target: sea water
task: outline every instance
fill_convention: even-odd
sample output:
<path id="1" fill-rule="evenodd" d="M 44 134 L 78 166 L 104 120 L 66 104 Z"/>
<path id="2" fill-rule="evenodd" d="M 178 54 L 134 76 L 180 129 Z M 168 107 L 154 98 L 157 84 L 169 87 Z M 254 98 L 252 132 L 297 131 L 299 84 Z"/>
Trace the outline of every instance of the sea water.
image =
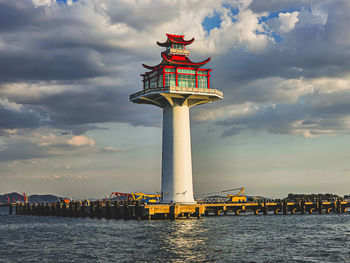
<path id="1" fill-rule="evenodd" d="M 108 220 L 102 219 L 25 216 L 8 215 L 8 208 L 0 206 L 0 262 L 350 262 L 350 214 L 266 215 L 214 216 L 204 217 L 200 219 L 192 219 L 173 221 L 160 221 Z"/>

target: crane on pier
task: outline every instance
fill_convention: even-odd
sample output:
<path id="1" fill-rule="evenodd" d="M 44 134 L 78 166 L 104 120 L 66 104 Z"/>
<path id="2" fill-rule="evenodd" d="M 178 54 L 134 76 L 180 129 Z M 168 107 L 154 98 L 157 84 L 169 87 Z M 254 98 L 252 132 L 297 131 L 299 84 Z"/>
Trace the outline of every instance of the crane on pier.
<path id="1" fill-rule="evenodd" d="M 236 194 L 231 194 L 227 195 L 228 200 L 233 203 L 242 202 L 247 202 L 247 198 L 245 194 L 245 187 L 241 187 L 241 188 L 230 189 L 229 191 L 234 191 L 238 190 L 240 191 Z"/>
<path id="2" fill-rule="evenodd" d="M 109 198 L 110 201 L 112 198 L 116 198 L 117 200 L 122 202 L 125 201 L 139 201 L 142 203 L 157 203 L 160 201 L 161 195 L 159 194 L 148 194 L 140 192 L 136 193 L 132 192 L 133 193 L 112 192 Z"/>
<path id="3" fill-rule="evenodd" d="M 234 203 L 242 203 L 247 202 L 247 198 L 245 194 L 245 187 L 239 187 L 241 188 L 236 188 L 224 190 L 214 192 L 206 193 L 199 196 L 217 195 L 221 195 L 220 196 L 216 196 L 210 197 L 209 198 L 211 202 L 213 198 L 217 198 L 216 199 L 217 202 Z M 231 193 L 225 196 L 225 197 L 220 194 L 227 193 L 229 192 Z M 238 191 L 238 193 L 233 193 L 234 191 Z M 204 198 L 208 201 L 208 197 Z"/>

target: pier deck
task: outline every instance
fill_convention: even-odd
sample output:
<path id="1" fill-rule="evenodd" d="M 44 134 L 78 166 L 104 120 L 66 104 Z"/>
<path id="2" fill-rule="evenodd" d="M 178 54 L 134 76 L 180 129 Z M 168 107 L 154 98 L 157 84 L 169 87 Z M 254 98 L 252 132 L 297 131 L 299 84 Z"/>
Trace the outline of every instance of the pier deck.
<path id="1" fill-rule="evenodd" d="M 60 203 L 44 203 L 40 204 L 18 203 L 9 205 L 9 214 L 24 215 L 53 216 L 76 217 L 85 217 L 115 219 L 158 220 L 175 220 L 181 218 L 199 218 L 202 216 L 208 216 L 212 215 L 216 216 L 229 214 L 236 215 L 244 213 L 251 213 L 255 215 L 281 214 L 285 215 L 299 213 L 299 214 L 312 213 L 347 213 L 350 207 L 350 202 L 338 200 L 330 201 L 309 201 L 301 200 L 297 202 L 289 202 L 288 201 L 270 202 L 226 203 L 208 203 L 186 204 L 141 204 L 137 202 L 131 203 L 109 202 L 105 203 L 99 202 L 94 202 L 88 203 L 79 201 L 68 204 Z"/>

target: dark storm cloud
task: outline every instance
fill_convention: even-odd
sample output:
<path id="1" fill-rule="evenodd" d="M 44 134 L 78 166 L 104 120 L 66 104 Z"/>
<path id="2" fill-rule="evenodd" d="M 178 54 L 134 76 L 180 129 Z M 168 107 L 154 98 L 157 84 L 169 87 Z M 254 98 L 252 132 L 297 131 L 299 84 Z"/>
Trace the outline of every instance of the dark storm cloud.
<path id="1" fill-rule="evenodd" d="M 163 23 L 172 19 L 179 15 L 179 10 L 174 9 L 169 6 L 169 4 L 159 0 L 148 2 L 146 5 L 141 2 L 137 4 L 127 1 L 119 2 L 116 6 L 115 1 L 107 1 L 109 7 L 106 11 L 110 18 L 113 23 L 124 23 L 139 31 L 143 31 L 148 27 L 155 27 L 162 23 Z M 129 11 L 132 10 L 132 12 Z"/>
<path id="2" fill-rule="evenodd" d="M 108 74 L 108 69 L 102 66 L 97 66 L 93 59 L 93 55 L 90 50 L 81 48 L 74 51 L 62 50 L 50 53 L 46 53 L 38 50 L 34 50 L 26 52 L 19 51 L 7 52 L 6 51 L 0 52 L 0 82 L 15 82 L 31 80 L 72 80 L 84 78 L 90 78 Z"/>
<path id="3" fill-rule="evenodd" d="M 8 109 L 4 107 L 0 104 L 0 129 L 6 129 L 29 128 L 35 128 L 45 124 L 45 121 L 47 117 L 43 111 L 39 111 L 34 108 L 36 107 L 23 107 L 19 110 Z"/>
<path id="4" fill-rule="evenodd" d="M 21 104 L 14 104 L 20 109 L 8 109 L 0 105 L 0 129 L 29 128 L 36 128 L 42 126 L 47 126 L 64 130 L 69 131 L 70 134 L 78 135 L 94 129 L 100 129 L 102 128 L 92 124 L 97 124 L 107 122 L 115 122 L 130 123 L 133 125 L 158 126 L 160 122 L 161 109 L 155 109 L 148 105 L 133 105 L 129 100 L 129 94 L 116 91 L 100 87 L 95 89 L 75 91 L 68 90 L 57 94 L 42 96 L 38 98 L 23 98 L 19 99 Z"/>
<path id="5" fill-rule="evenodd" d="M 307 95 L 303 98 L 312 112 L 320 114 L 329 114 L 343 116 L 350 116 L 350 92 L 340 90 L 335 92 L 329 93 L 323 93 L 315 92 Z"/>
<path id="6" fill-rule="evenodd" d="M 141 107 L 133 107 L 128 99 L 129 93 L 122 87 L 123 92 L 117 90 L 121 88 L 117 86 L 109 89 L 97 88 L 90 88 L 94 84 L 89 83 L 89 79 L 98 77 L 113 78 L 118 82 L 117 76 L 124 73 L 117 68 L 125 65 L 123 71 L 134 59 L 130 55 L 132 50 L 111 44 L 116 38 L 101 31 L 100 21 L 94 20 L 104 18 L 97 14 L 90 5 L 78 4 L 73 8 L 62 4 L 58 5 L 53 3 L 53 7 L 35 6 L 29 1 L 0 1 L 0 93 L 13 83 L 29 83 L 33 85 L 39 81 L 43 87 L 46 80 L 49 89 L 53 84 L 65 91 L 52 94 L 41 94 L 33 95 L 24 93 L 20 94 L 13 87 L 14 93 L 4 93 L 20 110 L 0 108 L 0 129 L 27 128 L 36 128 L 43 125 L 68 130 L 74 134 L 81 134 L 89 130 L 99 128 L 93 123 L 112 122 L 127 122 L 137 125 L 157 125 L 151 117 L 145 118 L 139 115 Z M 87 86 L 86 91 L 76 88 L 77 84 Z M 72 87 L 67 92 L 66 86 Z"/>
<path id="7" fill-rule="evenodd" d="M 267 107 L 263 108 L 259 110 L 254 114 L 250 116 L 241 118 L 233 119 L 229 119 L 218 122 L 215 124 L 231 128 L 223 132 L 223 136 L 229 136 L 234 135 L 238 133 L 242 130 L 250 129 L 255 130 L 266 130 L 273 133 L 279 133 L 284 134 L 292 132 L 291 126 L 293 122 L 305 117 L 306 117 L 307 113 L 307 109 L 302 105 L 296 105 L 279 105 Z"/>
<path id="8" fill-rule="evenodd" d="M 216 124 L 227 128 L 221 136 L 230 136 L 235 135 L 245 130 L 255 130 L 253 131 L 264 130 L 271 133 L 282 134 L 298 133 L 309 136 L 318 135 L 325 133 L 350 133 L 350 128 L 347 121 L 350 115 L 350 93 L 338 92 L 331 94 L 309 94 L 304 97 L 302 103 L 292 104 L 278 104 L 271 106 L 262 107 L 255 113 L 249 116 L 238 118 L 229 118 L 216 122 Z"/>
<path id="9" fill-rule="evenodd" d="M 63 156 L 67 156 L 87 154 L 98 150 L 88 146 L 79 146 L 73 145 L 66 143 L 60 143 L 48 145 L 39 145 L 35 143 L 22 139 L 3 145 L 0 151 L 0 162 L 10 161 L 17 160 L 24 160 L 41 158 Z"/>
<path id="10" fill-rule="evenodd" d="M 84 91 L 66 91 L 56 94 L 43 97 L 39 99 L 28 102 L 32 105 L 39 105 L 45 108 L 49 115 L 51 120 L 52 126 L 59 128 L 73 129 L 76 134 L 96 127 L 90 123 L 119 122 L 131 123 L 134 125 L 140 125 L 155 126 L 159 124 L 159 119 L 160 111 L 154 110 L 151 106 L 134 105 L 130 102 L 128 93 L 123 93 L 100 87 L 95 89 Z"/>
<path id="11" fill-rule="evenodd" d="M 153 42 L 162 38 L 151 41 L 145 37 L 154 28 L 163 26 L 179 16 L 180 9 L 160 1 L 138 6 L 130 2 L 105 1 L 103 5 L 79 2 L 71 6 L 53 3 L 50 7 L 36 6 L 29 1 L 0 1 L 0 93 L 3 84 L 19 83 L 54 82 L 63 89 L 59 92 L 40 94 L 29 99 L 21 95 L 5 94 L 15 103 L 22 105 L 23 110 L 17 112 L 1 108 L 1 125 L 3 129 L 21 127 L 35 128 L 44 125 L 62 129 L 74 134 L 81 134 L 104 122 L 122 122 L 138 125 L 156 126 L 160 123 L 160 111 L 144 105 L 132 105 L 128 98 L 129 94 L 141 87 L 140 78 L 134 78 L 140 69 L 135 67 L 137 60 L 144 60 L 149 64 L 160 62 Z M 220 55 L 214 55 L 210 66 L 214 69 L 212 85 L 224 91 L 226 104 L 242 104 L 247 102 L 262 103 L 272 102 L 280 104 L 295 100 L 295 94 L 284 92 L 291 87 L 277 87 L 278 83 L 286 79 L 310 79 L 324 77 L 341 77 L 350 71 L 350 60 L 346 54 L 350 53 L 348 20 L 349 3 L 345 1 L 292 1 L 256 0 L 249 5 L 253 12 L 288 12 L 299 10 L 298 21 L 293 29 L 284 33 L 279 29 L 280 23 L 277 16 L 266 21 L 266 26 L 284 39 L 276 44 L 270 39 L 265 48 L 260 52 L 253 53 L 241 47 L 231 46 Z M 274 124 L 268 116 L 277 118 L 275 111 L 264 111 L 240 124 L 240 127 L 259 128 L 247 122 Z M 346 112 L 348 107 L 334 105 L 322 111 Z M 97 85 L 91 79 L 100 79 L 109 82 L 109 87 Z M 232 123 L 228 120 L 217 124 L 238 127 L 238 123 Z M 76 84 L 85 82 L 87 89 L 75 88 Z M 296 113 L 288 112 L 289 116 L 302 117 L 295 106 Z M 195 10 L 201 3 L 188 6 L 189 12 Z M 110 83 L 114 80 L 119 83 L 113 88 Z M 288 130 L 281 125 L 280 132 Z M 257 34 L 269 34 L 268 30 Z M 154 47 L 150 53 L 150 44 Z M 324 23 L 320 20 L 325 15 Z M 63 88 L 70 84 L 71 88 Z M 294 96 L 291 100 L 288 96 Z M 222 105 L 218 103 L 214 107 Z M 297 120 L 293 118 L 289 122 Z"/>
<path id="12" fill-rule="evenodd" d="M 28 13 L 26 9 L 18 8 L 25 5 L 26 5 L 24 0 L 23 3 L 21 3 L 13 1 L 0 1 L 0 32 L 13 31 L 15 30 L 23 27 L 29 25 L 32 20 L 33 16 L 32 16 Z"/>
<path id="13" fill-rule="evenodd" d="M 22 140 L 20 141 L 3 146 L 0 151 L 0 162 L 3 161 L 22 160 L 36 158 L 40 158 L 54 156 L 54 154 L 50 153 L 50 149 L 47 147 L 41 147 L 34 143 Z"/>
<path id="14" fill-rule="evenodd" d="M 113 37 L 99 31 L 102 29 L 92 23 L 88 18 L 95 13 L 87 7 L 80 5 L 75 9 L 62 5 L 56 5 L 49 10 L 44 7 L 36 7 L 29 1 L 0 1 L 0 82 L 39 81 L 62 80 L 75 80 L 106 76 L 112 73 L 110 68 L 126 59 L 130 60 L 127 49 L 114 46 L 109 43 Z M 91 19 L 99 19 L 95 16 Z M 114 58 L 113 62 L 108 58 Z M 81 15 L 77 16 L 80 11 Z"/>

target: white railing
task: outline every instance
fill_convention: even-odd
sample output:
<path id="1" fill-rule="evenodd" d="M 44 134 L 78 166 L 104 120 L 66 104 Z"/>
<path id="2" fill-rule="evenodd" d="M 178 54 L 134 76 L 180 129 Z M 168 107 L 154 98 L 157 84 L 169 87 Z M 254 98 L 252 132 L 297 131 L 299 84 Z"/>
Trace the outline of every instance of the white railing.
<path id="1" fill-rule="evenodd" d="M 170 50 L 169 48 L 169 53 L 172 54 L 179 54 L 183 55 L 188 56 L 190 55 L 190 51 L 189 50 L 181 49 L 175 49 L 171 48 Z"/>
<path id="2" fill-rule="evenodd" d="M 196 93 L 212 95 L 217 95 L 221 97 L 223 97 L 223 92 L 220 91 L 215 89 L 194 88 L 186 87 L 166 86 L 168 87 L 151 88 L 140 91 L 130 95 L 130 99 L 131 99 L 150 93 L 159 93 L 163 92 L 174 93 L 192 93 L 196 94 Z"/>

